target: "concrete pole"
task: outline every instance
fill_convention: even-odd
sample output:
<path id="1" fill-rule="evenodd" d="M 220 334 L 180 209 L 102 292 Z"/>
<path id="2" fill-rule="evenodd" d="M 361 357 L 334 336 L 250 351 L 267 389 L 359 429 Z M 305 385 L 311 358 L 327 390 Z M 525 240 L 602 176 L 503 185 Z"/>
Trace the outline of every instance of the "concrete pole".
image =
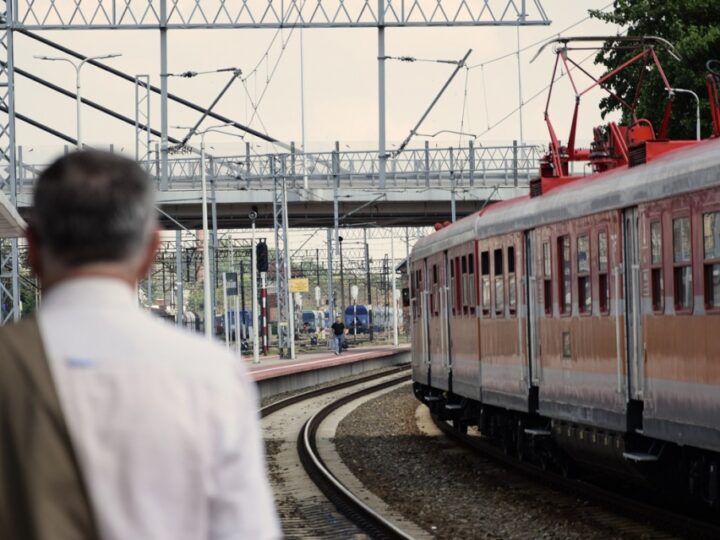
<path id="1" fill-rule="evenodd" d="M 160 99 L 161 125 L 160 166 L 160 190 L 167 190 L 169 182 L 168 141 L 168 64 L 167 25 L 167 0 L 160 0 L 160 51 L 161 95 Z"/>
<path id="2" fill-rule="evenodd" d="M 523 101 L 522 78 L 521 60 L 520 41 L 520 26 L 516 26 L 517 46 L 517 50 L 516 54 L 517 62 L 518 90 L 518 108 L 519 124 L 520 144 L 524 145 L 523 122 Z M 522 23 L 525 19 L 525 14 L 524 12 L 520 14 L 520 20 Z"/>
<path id="3" fill-rule="evenodd" d="M 176 322 L 177 326 L 183 326 L 184 314 L 184 303 L 183 280 L 182 257 L 182 232 L 179 228 L 176 232 Z"/>
<path id="4" fill-rule="evenodd" d="M 256 364 L 260 363 L 259 356 L 259 329 L 260 323 L 258 317 L 257 273 L 256 249 L 255 242 L 255 220 L 252 220 L 252 238 L 251 242 L 252 246 L 251 253 L 251 287 L 252 311 L 253 347 L 253 363 Z"/>
<path id="5" fill-rule="evenodd" d="M 340 306 L 342 315 L 344 318 L 344 309 L 346 306 L 345 295 L 344 266 L 343 258 L 342 241 L 339 241 L 339 252 L 340 274 Z"/>
<path id="6" fill-rule="evenodd" d="M 394 239 L 391 234 L 391 268 L 390 266 L 392 289 L 392 306 L 393 328 L 393 344 L 396 348 L 399 344 L 398 331 L 398 324 L 396 292 L 396 274 L 395 270 L 396 264 L 394 256 Z"/>
<path id="7" fill-rule="evenodd" d="M 285 172 L 285 164 L 283 161 L 282 166 L 282 193 L 283 215 L 283 229 L 285 241 L 285 250 L 284 259 L 286 280 L 289 280 L 292 276 L 291 271 L 289 245 L 288 244 L 288 230 L 289 226 L 288 219 L 286 182 L 287 178 Z M 295 342 L 295 335 L 293 294 L 289 290 L 289 281 L 285 283 L 287 287 L 288 323 L 288 332 L 290 359 L 293 360 L 296 358 Z"/>
<path id="8" fill-rule="evenodd" d="M 385 29 L 384 24 L 385 0 L 378 0 L 378 81 L 378 119 L 379 141 L 379 188 L 384 190 L 386 183 L 386 169 L 387 165 L 386 140 L 386 122 L 385 83 Z"/>
<path id="9" fill-rule="evenodd" d="M 367 241 L 367 228 L 363 228 L 364 236 L 365 258 L 367 289 L 368 314 L 369 324 L 369 338 L 371 342 L 374 338 L 373 323 L 373 311 L 374 311 L 372 303 L 372 287 L 369 254 L 369 245 Z"/>
<path id="10" fill-rule="evenodd" d="M 268 316 L 267 297 L 266 272 L 261 272 L 261 300 L 262 304 L 261 308 L 262 324 L 262 351 L 264 355 L 268 355 L 269 345 L 269 329 Z"/>
<path id="11" fill-rule="evenodd" d="M 303 186 L 305 190 L 308 190 L 308 182 L 306 156 L 306 144 L 305 121 L 305 95 L 304 91 L 305 87 L 304 82 L 304 58 L 303 35 L 302 26 L 299 30 L 300 34 L 300 83 L 301 105 L 301 137 L 303 170 Z"/>
<path id="12" fill-rule="evenodd" d="M 223 288 L 223 306 L 224 314 L 223 314 L 225 330 L 225 340 L 226 348 L 230 347 L 229 339 L 230 335 L 229 324 L 228 305 L 227 284 L 227 273 L 224 272 L 222 276 Z"/>
<path id="13" fill-rule="evenodd" d="M 450 169 L 451 195 L 451 221 L 453 224 L 456 220 L 456 186 L 454 168 L 454 155 L 453 150 L 451 147 L 449 151 Z"/>
<path id="14" fill-rule="evenodd" d="M 246 310 L 246 303 L 244 281 L 245 269 L 244 262 L 241 258 L 239 265 L 239 280 L 240 286 L 239 293 L 239 297 L 241 305 L 241 313 L 244 313 Z M 247 324 L 245 316 L 243 314 L 241 325 L 241 338 L 247 338 L 249 334 L 247 330 Z"/>
<path id="15" fill-rule="evenodd" d="M 328 301 L 328 315 L 330 324 L 334 323 L 335 313 L 333 283 L 333 245 L 332 230 L 328 228 L 327 233 L 327 275 L 328 285 L 327 289 Z"/>
<path id="16" fill-rule="evenodd" d="M 235 338 L 236 350 L 239 358 L 242 360 L 242 335 L 240 321 L 241 316 L 240 311 L 240 298 L 237 293 L 235 296 Z M 239 281 L 238 284 L 239 287 Z"/>
<path id="17" fill-rule="evenodd" d="M 210 282 L 211 277 L 210 270 L 209 243 L 209 235 L 207 201 L 206 171 L 205 162 L 205 152 L 204 133 L 201 137 L 201 175 L 203 238 L 202 242 L 203 254 L 203 270 L 204 292 L 204 317 L 205 335 L 208 339 L 212 339 L 213 326 L 212 313 L 212 306 Z"/>
<path id="18" fill-rule="evenodd" d="M 338 199 L 339 183 L 339 142 L 336 141 L 332 164 L 334 177 L 333 205 L 334 215 L 334 231 L 335 251 L 341 255 L 341 248 L 339 232 L 339 203 Z M 342 309 L 344 291 L 342 285 L 342 267 L 341 269 L 341 294 L 339 304 Z M 332 268 L 331 249 L 329 245 L 329 268 L 330 276 L 332 276 Z M 331 311 L 331 317 L 334 322 L 335 313 Z M 334 301 L 333 303 L 333 308 L 336 308 Z M 329 292 L 333 292 L 331 288 Z"/>
<path id="19" fill-rule="evenodd" d="M 212 290 L 211 298 L 212 304 L 212 308 L 213 315 L 216 311 L 216 296 L 215 292 L 216 288 L 218 272 L 218 255 L 219 251 L 218 236 L 217 211 L 216 198 L 215 183 L 214 178 L 210 181 L 211 197 L 212 195 L 211 210 L 212 232 L 211 270 L 212 278 L 210 282 Z M 210 164 L 214 176 L 214 171 L 213 162 L 211 159 Z"/>

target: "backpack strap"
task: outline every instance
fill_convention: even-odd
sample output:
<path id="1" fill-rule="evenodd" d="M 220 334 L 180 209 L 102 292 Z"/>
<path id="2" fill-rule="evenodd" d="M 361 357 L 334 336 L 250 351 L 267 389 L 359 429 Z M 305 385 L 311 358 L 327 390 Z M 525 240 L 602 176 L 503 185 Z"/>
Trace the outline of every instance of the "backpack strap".
<path id="1" fill-rule="evenodd" d="M 37 321 L 33 316 L 15 325 L 0 327 L 0 538 L 21 538 L 31 540 L 89 540 L 99 538 L 88 492 L 64 416 L 45 353 Z"/>

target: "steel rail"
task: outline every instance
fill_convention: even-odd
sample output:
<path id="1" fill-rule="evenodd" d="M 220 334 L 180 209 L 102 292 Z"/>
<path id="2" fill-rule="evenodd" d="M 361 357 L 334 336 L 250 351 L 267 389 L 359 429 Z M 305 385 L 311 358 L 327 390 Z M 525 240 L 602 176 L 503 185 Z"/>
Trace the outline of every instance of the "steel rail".
<path id="1" fill-rule="evenodd" d="M 315 438 L 318 426 L 331 412 L 349 402 L 382 389 L 399 384 L 408 380 L 408 375 L 403 375 L 348 395 L 317 411 L 305 424 L 299 433 L 298 442 L 298 451 L 302 463 L 310 478 L 343 515 L 374 538 L 400 539 L 405 540 L 412 538 L 364 504 L 341 484 L 329 471 L 317 453 Z M 309 399 L 410 370 L 410 364 L 405 364 L 388 370 L 288 397 L 261 408 L 259 412 L 261 419 L 283 409 Z"/>
<path id="2" fill-rule="evenodd" d="M 575 495 L 595 502 L 630 519 L 644 521 L 654 526 L 659 526 L 683 537 L 698 539 L 720 539 L 720 525 L 677 513 L 667 509 L 620 494 L 616 491 L 599 486 L 585 481 L 575 480 L 543 469 L 526 461 L 520 461 L 489 442 L 478 437 L 473 437 L 459 432 L 445 422 L 432 415 L 433 422 L 445 435 L 473 451 L 478 452 L 506 467 L 517 471 L 555 489 L 565 493 L 570 492 Z"/>
<path id="3" fill-rule="evenodd" d="M 383 389 L 392 387 L 408 381 L 408 375 L 404 375 L 358 391 L 339 399 L 318 411 L 305 423 L 298 437 L 297 446 L 301 461 L 308 475 L 340 512 L 375 539 L 409 540 L 413 538 L 368 506 L 341 483 L 327 467 L 318 452 L 316 437 L 318 429 L 324 419 L 333 412 L 346 404 Z"/>

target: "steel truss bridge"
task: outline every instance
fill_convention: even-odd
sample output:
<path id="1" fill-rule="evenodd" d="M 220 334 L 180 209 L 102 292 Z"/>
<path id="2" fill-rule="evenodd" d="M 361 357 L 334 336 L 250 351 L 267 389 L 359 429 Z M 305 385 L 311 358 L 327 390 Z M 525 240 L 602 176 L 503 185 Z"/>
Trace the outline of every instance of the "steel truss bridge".
<path id="1" fill-rule="evenodd" d="M 527 25 L 546 25 L 549 21 L 540 1 L 510 0 L 277 0 L 122 0 L 61 1 L 15 0 L 16 14 L 12 21 L 18 26 L 30 29 L 161 29 L 268 28 L 291 27 L 318 28 L 352 28 L 452 26 L 517 25 L 519 21 Z M 534 15 L 528 15 L 528 8 L 533 9 Z"/>
<path id="2" fill-rule="evenodd" d="M 404 226 L 429 225 L 473 212 L 487 202 L 521 194 L 526 191 L 529 179 L 537 175 L 542 148 L 534 146 L 508 146 L 484 147 L 471 144 L 463 148 L 433 148 L 407 149 L 388 159 L 384 187 L 380 182 L 380 162 L 376 151 L 337 151 L 320 153 L 254 155 L 248 146 L 245 155 L 210 157 L 206 159 L 206 173 L 212 189 L 213 212 L 219 228 L 244 228 L 249 226 L 248 214 L 254 205 L 259 209 L 258 226 L 273 226 L 273 199 L 276 182 L 284 182 L 287 188 L 288 212 L 294 226 L 333 226 L 334 200 L 338 200 L 340 226 Z M 166 228 L 174 229 L 180 226 L 192 229 L 200 228 L 201 164 L 197 156 L 170 156 L 168 160 L 169 175 L 166 189 L 161 188 L 160 159 L 143 162 L 158 185 L 158 201 Z M 37 174 L 46 164 L 29 164 L 23 161 L 24 152 L 21 146 L 18 152 L 17 196 L 19 211 L 25 215 L 29 213 L 34 182 Z"/>
<path id="3" fill-rule="evenodd" d="M 459 151 L 457 156 L 452 150 L 412 150 L 393 157 L 387 152 L 385 130 L 385 29 L 408 27 L 433 27 L 546 25 L 550 23 L 540 0 L 5 0 L 0 2 L 0 181 L 11 203 L 21 210 L 29 205 L 28 192 L 38 168 L 23 162 L 17 145 L 15 124 L 17 119 L 47 130 L 69 142 L 70 138 L 15 110 L 15 33 L 51 30 L 78 30 L 141 29 L 159 32 L 160 74 L 168 73 L 168 32 L 183 29 L 250 28 L 377 28 L 378 90 L 378 151 L 362 153 L 334 153 L 304 157 L 299 170 L 297 155 L 289 154 L 248 159 L 245 155 L 211 160 L 215 205 L 231 208 L 230 214 L 241 212 L 247 203 L 264 203 L 272 212 L 278 261 L 284 258 L 286 263 L 277 276 L 279 318 L 291 329 L 288 254 L 288 210 L 298 205 L 318 206 L 319 214 L 329 215 L 324 205 L 330 200 L 335 216 L 335 247 L 339 249 L 338 214 L 341 209 L 350 215 L 354 210 L 339 201 L 374 202 L 367 194 L 376 189 L 375 198 L 408 202 L 401 192 L 415 182 L 415 191 L 425 190 L 424 201 L 449 193 L 454 201 L 456 190 L 491 189 L 485 183 L 492 177 L 506 183 L 507 163 L 501 170 L 481 155 L 486 149 Z M 161 77 L 160 136 L 160 145 L 154 170 L 160 189 L 160 207 L 193 216 L 186 200 L 197 200 L 194 191 L 199 164 L 197 159 L 170 156 L 167 77 Z M 0 242 L 0 323 L 19 318 L 21 313 L 18 239 Z M 531 158 L 525 150 L 510 169 L 512 190 L 526 181 L 531 167 L 519 164 Z M 280 141 L 234 122 L 237 126 L 272 143 Z M 482 201 L 491 197 L 490 191 L 470 195 Z M 281 353 L 288 346 L 287 334 L 280 336 Z M 333 249 L 328 252 L 328 267 L 333 268 Z M 204 115 L 211 111 L 195 106 Z M 149 139 L 150 125 L 143 126 Z M 143 87 L 151 91 L 147 80 Z M 272 181 L 272 189 L 263 187 Z"/>

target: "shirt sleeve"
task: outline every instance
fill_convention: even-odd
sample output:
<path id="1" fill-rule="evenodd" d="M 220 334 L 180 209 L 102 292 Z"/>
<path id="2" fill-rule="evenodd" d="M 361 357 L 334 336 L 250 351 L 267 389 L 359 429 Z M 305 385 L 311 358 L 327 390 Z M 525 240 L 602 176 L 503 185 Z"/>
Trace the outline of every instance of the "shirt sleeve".
<path id="1" fill-rule="evenodd" d="M 242 365 L 234 361 L 234 383 L 229 390 L 230 400 L 221 399 L 217 402 L 221 408 L 218 412 L 223 420 L 216 426 L 222 431 L 215 440 L 220 444 L 215 453 L 215 462 L 213 467 L 209 514 L 210 539 L 215 540 L 238 540 L 242 539 L 265 540 L 277 539 L 282 537 L 267 476 L 264 447 L 259 421 L 257 392 L 254 384 L 249 380 Z"/>

